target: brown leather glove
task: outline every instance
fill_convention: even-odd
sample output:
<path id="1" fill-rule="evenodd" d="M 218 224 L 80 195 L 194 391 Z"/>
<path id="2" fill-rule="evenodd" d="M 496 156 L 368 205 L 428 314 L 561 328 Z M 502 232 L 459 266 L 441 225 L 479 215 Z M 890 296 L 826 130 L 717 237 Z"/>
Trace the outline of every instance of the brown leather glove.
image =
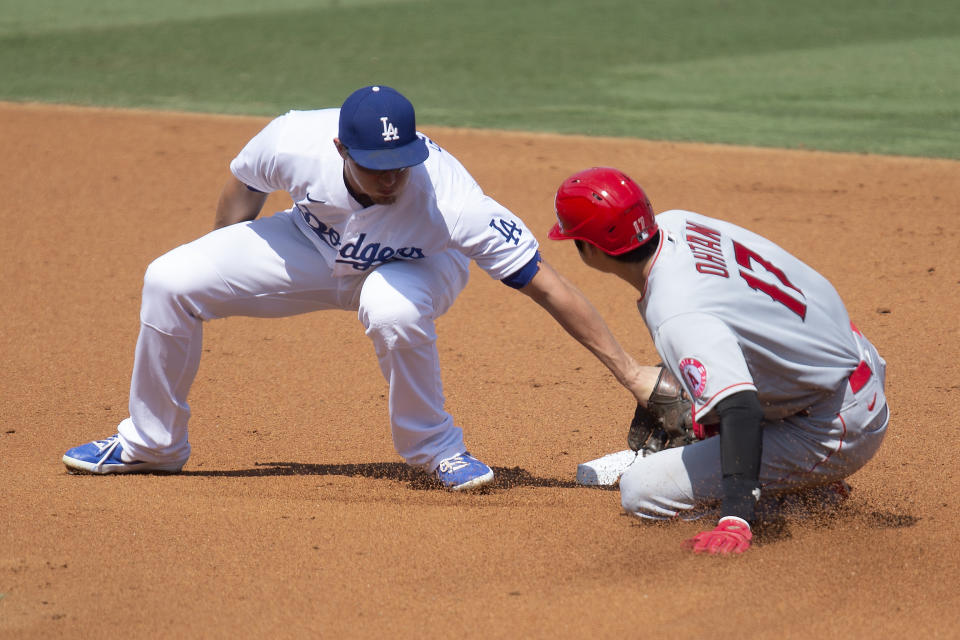
<path id="1" fill-rule="evenodd" d="M 638 403 L 628 434 L 628 446 L 635 451 L 641 451 L 645 454 L 654 453 L 663 449 L 689 444 L 697 439 L 693 430 L 693 420 L 690 402 L 678 381 L 669 371 L 662 367 L 660 374 L 645 407 Z"/>

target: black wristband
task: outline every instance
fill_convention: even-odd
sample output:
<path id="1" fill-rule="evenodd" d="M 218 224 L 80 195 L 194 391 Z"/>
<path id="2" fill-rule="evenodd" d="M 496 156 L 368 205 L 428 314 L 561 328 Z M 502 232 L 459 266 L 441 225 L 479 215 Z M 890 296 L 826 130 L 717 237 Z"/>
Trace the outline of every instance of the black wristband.
<path id="1" fill-rule="evenodd" d="M 740 475 L 732 475 L 723 477 L 723 498 L 721 508 L 721 516 L 738 516 L 752 525 L 755 520 L 756 505 L 760 495 L 760 485 L 759 480 L 746 478 Z"/>
<path id="2" fill-rule="evenodd" d="M 733 515 L 750 522 L 754 522 L 756 502 L 759 498 L 759 474 L 762 455 L 762 429 L 763 411 L 755 391 L 743 391 L 721 400 L 717 405 L 716 411 L 720 418 L 720 434 L 721 466 L 723 481 L 723 491 L 722 516 Z"/>

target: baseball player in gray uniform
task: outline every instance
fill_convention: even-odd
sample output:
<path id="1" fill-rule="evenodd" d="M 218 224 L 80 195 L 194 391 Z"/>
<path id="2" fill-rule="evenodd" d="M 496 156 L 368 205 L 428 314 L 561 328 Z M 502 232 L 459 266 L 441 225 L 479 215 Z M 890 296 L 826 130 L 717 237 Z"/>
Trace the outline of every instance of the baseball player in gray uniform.
<path id="1" fill-rule="evenodd" d="M 687 542 L 694 551 L 712 553 L 742 552 L 749 547 L 760 495 L 837 483 L 864 465 L 879 449 L 888 423 L 888 410 L 884 391 L 885 363 L 874 347 L 852 323 L 835 288 L 817 272 L 769 240 L 730 223 L 679 209 L 655 215 L 642 188 L 617 169 L 597 167 L 570 176 L 559 188 L 555 202 L 558 221 L 548 236 L 553 239 L 574 239 L 585 264 L 621 278 L 639 291 L 638 307 L 666 369 L 681 381 L 690 399 L 699 441 L 639 457 L 620 477 L 621 504 L 626 511 L 642 518 L 667 519 L 719 504 L 719 524 Z"/>
<path id="2" fill-rule="evenodd" d="M 440 483 L 455 491 L 491 483 L 494 471 L 467 452 L 462 432 L 444 406 L 434 320 L 446 311 L 466 284 L 470 259 L 492 277 L 536 300 L 572 335 L 596 355 L 630 391 L 639 389 L 647 371 L 621 349 L 591 304 L 572 285 L 541 260 L 536 239 L 518 217 L 485 194 L 457 159 L 417 131 L 412 103 L 390 86 L 367 86 L 351 94 L 339 109 L 292 111 L 273 120 L 243 148 L 230 165 L 232 175 L 219 196 L 214 231 L 159 257 L 146 270 L 130 393 L 129 416 L 119 424 L 118 434 L 70 449 L 62 458 L 69 471 L 100 474 L 180 471 L 190 454 L 187 397 L 200 363 L 203 322 L 229 316 L 279 317 L 325 309 L 356 310 L 389 385 L 389 416 L 395 450 L 410 464 L 435 474 Z M 286 191 L 294 206 L 268 217 L 257 218 L 270 192 Z"/>

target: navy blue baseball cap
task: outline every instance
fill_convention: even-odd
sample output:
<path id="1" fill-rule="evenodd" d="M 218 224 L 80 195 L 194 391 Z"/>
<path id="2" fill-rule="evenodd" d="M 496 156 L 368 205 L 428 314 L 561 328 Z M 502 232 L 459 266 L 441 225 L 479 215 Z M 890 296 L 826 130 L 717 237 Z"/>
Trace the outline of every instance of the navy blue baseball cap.
<path id="1" fill-rule="evenodd" d="M 429 154 L 424 140 L 417 136 L 414 108 L 410 101 L 393 88 L 382 86 L 366 86 L 352 93 L 342 105 L 339 118 L 339 140 L 348 150 L 351 158 L 362 167 L 377 170 L 390 170 L 417 165 L 425 161 Z"/>

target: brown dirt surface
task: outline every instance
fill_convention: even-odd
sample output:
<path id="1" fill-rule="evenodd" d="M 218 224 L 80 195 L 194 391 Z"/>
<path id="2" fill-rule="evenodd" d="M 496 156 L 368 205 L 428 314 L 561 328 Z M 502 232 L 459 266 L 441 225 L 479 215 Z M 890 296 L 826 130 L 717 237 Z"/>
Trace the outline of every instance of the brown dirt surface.
<path id="1" fill-rule="evenodd" d="M 949 638 L 960 628 L 958 366 L 960 162 L 423 127 L 464 162 L 488 193 L 518 213 L 543 239 L 553 220 L 552 193 L 564 176 L 593 164 L 617 165 L 645 186 L 657 211 L 683 207 L 744 225 L 784 245 L 827 276 L 846 300 L 851 316 L 887 358 L 892 423 L 879 456 L 850 479 L 854 494 L 836 513 L 790 519 L 737 559 L 693 556 L 680 545 L 705 525 L 682 521 L 649 527 L 621 514 L 618 492 L 574 485 L 576 464 L 622 448 L 634 403 L 606 370 L 532 302 L 475 270 L 465 293 L 438 325 L 448 407 L 463 427 L 472 452 L 495 468 L 499 478 L 488 492 L 459 495 L 430 488 L 395 456 L 387 426 L 385 384 L 354 313 L 328 312 L 277 320 L 233 318 L 208 324 L 202 365 L 191 395 L 193 455 L 181 475 L 125 477 L 68 476 L 60 457 L 71 446 L 112 434 L 126 409 L 143 271 L 152 258 L 209 230 L 229 161 L 266 119 L 0 104 L 2 215 L 2 376 L 0 380 L 0 638 L 100 637 L 412 637 Z M 544 243 L 543 256 L 584 290 L 631 353 L 651 364 L 657 358 L 627 285 L 583 267 L 570 243 Z M 271 211 L 288 205 L 271 195 Z"/>

